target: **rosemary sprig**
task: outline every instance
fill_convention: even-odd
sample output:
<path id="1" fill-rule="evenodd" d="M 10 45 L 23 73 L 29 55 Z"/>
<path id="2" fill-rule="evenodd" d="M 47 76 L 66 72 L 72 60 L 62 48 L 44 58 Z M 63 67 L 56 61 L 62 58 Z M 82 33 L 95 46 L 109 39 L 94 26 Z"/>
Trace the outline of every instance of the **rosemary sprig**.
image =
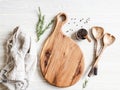
<path id="1" fill-rule="evenodd" d="M 47 30 L 54 21 L 54 20 L 55 19 L 51 20 L 51 22 L 47 25 L 46 26 L 43 31 Z"/>
<path id="2" fill-rule="evenodd" d="M 45 20 L 45 15 L 42 15 L 41 12 L 40 7 L 37 9 L 39 10 L 38 15 L 38 21 L 36 27 L 37 40 L 39 41 L 40 37 L 46 30 L 50 28 L 50 27 L 53 23 L 54 20 L 51 20 L 44 28 Z"/>
<path id="3" fill-rule="evenodd" d="M 86 78 L 85 80 L 82 87 L 83 89 L 87 86 L 88 80 Z"/>

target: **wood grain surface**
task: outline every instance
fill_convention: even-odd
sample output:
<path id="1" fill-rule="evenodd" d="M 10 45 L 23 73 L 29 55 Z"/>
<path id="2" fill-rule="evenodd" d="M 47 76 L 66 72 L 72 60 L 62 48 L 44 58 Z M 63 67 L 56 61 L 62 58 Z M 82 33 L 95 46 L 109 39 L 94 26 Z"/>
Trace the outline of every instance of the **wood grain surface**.
<path id="1" fill-rule="evenodd" d="M 63 34 L 61 29 L 63 24 L 66 22 L 67 18 L 67 16 L 63 13 L 59 13 L 56 17 L 56 24 L 53 33 L 49 36 L 44 45 L 40 56 L 40 65 L 42 73 L 44 77 L 50 84 L 60 87 L 66 87 L 70 86 L 74 84 L 79 80 L 83 73 L 84 69 L 84 57 L 82 52 L 78 45 L 71 39 L 65 35 Z"/>

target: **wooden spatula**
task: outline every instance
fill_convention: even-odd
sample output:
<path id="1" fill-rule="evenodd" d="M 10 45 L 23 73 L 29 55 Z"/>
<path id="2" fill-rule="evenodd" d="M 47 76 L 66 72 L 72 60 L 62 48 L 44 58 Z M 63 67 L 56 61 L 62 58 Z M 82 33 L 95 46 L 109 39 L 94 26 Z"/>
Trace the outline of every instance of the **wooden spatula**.
<path id="1" fill-rule="evenodd" d="M 66 14 L 64 13 L 59 13 L 56 17 L 56 24 L 53 33 L 49 36 L 44 45 L 40 56 L 40 65 L 43 76 L 50 84 L 60 87 L 66 87 L 70 86 L 74 84 L 79 80 L 83 73 L 84 67 L 84 59 L 83 54 L 81 50 L 77 44 L 71 39 L 65 35 L 63 34 L 61 29 L 63 25 L 66 22 L 67 18 Z"/>

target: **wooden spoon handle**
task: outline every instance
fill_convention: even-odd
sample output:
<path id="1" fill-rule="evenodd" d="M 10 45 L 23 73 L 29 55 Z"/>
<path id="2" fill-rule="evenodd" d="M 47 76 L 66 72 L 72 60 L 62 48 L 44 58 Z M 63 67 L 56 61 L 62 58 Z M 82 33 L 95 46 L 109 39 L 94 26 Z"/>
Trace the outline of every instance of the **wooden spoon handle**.
<path id="1" fill-rule="evenodd" d="M 90 43 L 91 41 L 91 40 L 88 36 L 87 34 L 86 36 L 83 37 L 86 38 Z"/>
<path id="2" fill-rule="evenodd" d="M 95 66 L 99 63 L 98 62 L 100 59 L 103 52 L 106 47 L 105 45 L 97 58 L 93 64 L 91 69 L 89 73 L 88 74 L 89 78 L 91 76 Z"/>
<path id="3" fill-rule="evenodd" d="M 96 57 L 99 55 L 98 52 L 99 54 L 98 49 L 98 40 L 95 40 L 94 45 L 94 53 L 95 57 L 94 55 L 96 61 Z M 94 72 L 93 70 L 94 75 L 97 75 L 98 70 L 98 66 L 97 64 L 94 68 Z"/>

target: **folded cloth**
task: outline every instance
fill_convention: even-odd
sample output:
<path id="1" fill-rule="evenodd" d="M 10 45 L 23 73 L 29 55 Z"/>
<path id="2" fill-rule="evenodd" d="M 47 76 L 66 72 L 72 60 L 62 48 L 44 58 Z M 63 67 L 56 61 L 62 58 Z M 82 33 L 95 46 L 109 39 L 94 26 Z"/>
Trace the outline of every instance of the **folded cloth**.
<path id="1" fill-rule="evenodd" d="M 32 40 L 32 39 L 29 35 L 22 32 L 19 28 L 20 27 L 16 27 L 14 30 L 12 35 L 7 42 L 6 49 L 7 47 L 7 52 L 6 54 L 7 58 L 6 58 L 7 60 L 5 65 L 1 70 L 0 75 L 0 79 L 1 83 L 5 84 L 6 85 L 5 83 L 9 83 L 15 86 L 15 90 L 26 90 L 29 84 L 30 79 L 36 68 L 37 60 L 37 54 L 35 46 L 36 46 L 34 40 Z M 12 88 L 11 90 L 13 90 Z"/>

